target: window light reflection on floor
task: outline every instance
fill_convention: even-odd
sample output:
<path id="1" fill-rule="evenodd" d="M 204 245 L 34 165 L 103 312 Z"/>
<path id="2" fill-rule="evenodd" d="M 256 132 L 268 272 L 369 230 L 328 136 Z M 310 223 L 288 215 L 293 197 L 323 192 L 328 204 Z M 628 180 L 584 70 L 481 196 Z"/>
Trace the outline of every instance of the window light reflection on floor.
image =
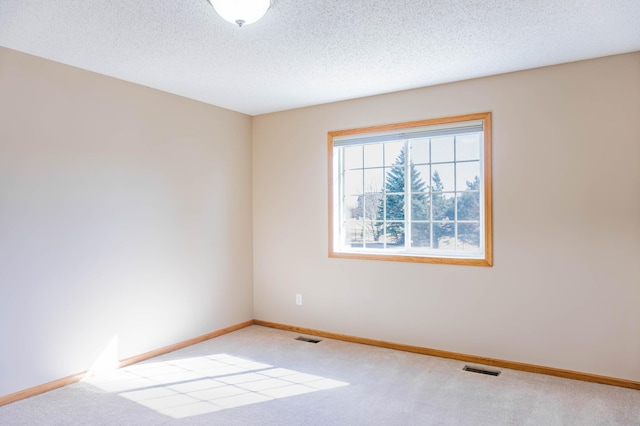
<path id="1" fill-rule="evenodd" d="M 106 392 L 117 393 L 121 396 L 165 415 L 175 418 L 182 418 L 265 401 L 346 386 L 348 383 L 288 369 L 280 368 L 227 354 L 214 355 L 132 365 L 105 375 L 85 378 L 84 381 Z"/>

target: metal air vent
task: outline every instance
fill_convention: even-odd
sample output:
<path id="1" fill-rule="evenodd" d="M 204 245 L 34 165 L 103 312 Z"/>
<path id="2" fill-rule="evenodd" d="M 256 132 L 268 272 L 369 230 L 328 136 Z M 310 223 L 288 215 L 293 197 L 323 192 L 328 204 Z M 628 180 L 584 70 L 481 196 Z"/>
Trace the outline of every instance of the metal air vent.
<path id="1" fill-rule="evenodd" d="M 463 371 L 467 371 L 482 374 L 493 376 L 498 376 L 500 375 L 500 371 L 494 370 L 490 370 L 479 367 L 475 367 L 467 365 L 463 368 Z"/>
<path id="2" fill-rule="evenodd" d="M 298 337 L 294 339 L 296 340 L 311 343 L 318 343 L 322 340 L 318 339 L 315 339 L 307 337 L 301 336 Z"/>

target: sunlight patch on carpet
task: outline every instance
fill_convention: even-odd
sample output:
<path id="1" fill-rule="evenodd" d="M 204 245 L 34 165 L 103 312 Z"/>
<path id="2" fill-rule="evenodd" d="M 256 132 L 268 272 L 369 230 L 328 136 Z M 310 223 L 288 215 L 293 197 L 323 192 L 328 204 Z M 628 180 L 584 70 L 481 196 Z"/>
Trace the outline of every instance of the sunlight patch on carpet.
<path id="1" fill-rule="evenodd" d="M 121 396 L 172 418 L 183 418 L 266 401 L 346 386 L 348 383 L 315 375 L 278 367 L 227 354 L 217 354 L 206 356 L 136 364 L 100 376 L 88 377 L 82 380 L 106 392 L 117 393 Z"/>

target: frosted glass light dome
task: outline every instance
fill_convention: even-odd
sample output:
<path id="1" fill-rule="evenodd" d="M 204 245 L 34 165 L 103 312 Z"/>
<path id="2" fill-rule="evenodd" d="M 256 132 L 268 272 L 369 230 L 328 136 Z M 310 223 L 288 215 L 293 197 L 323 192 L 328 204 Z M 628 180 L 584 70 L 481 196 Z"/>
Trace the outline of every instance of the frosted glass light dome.
<path id="1" fill-rule="evenodd" d="M 244 25 L 248 25 L 257 21 L 263 17 L 271 5 L 272 1 L 270 0 L 208 0 L 220 16 L 224 19 L 241 27 Z"/>

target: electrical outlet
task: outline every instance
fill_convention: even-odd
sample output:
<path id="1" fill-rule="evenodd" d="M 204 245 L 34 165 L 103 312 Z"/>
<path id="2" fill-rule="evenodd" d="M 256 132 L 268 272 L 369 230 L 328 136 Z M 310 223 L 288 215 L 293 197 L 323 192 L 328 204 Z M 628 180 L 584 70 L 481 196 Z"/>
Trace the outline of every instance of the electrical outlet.
<path id="1" fill-rule="evenodd" d="M 302 306 L 302 294 L 296 294 L 296 305 L 300 306 L 301 304 Z"/>

